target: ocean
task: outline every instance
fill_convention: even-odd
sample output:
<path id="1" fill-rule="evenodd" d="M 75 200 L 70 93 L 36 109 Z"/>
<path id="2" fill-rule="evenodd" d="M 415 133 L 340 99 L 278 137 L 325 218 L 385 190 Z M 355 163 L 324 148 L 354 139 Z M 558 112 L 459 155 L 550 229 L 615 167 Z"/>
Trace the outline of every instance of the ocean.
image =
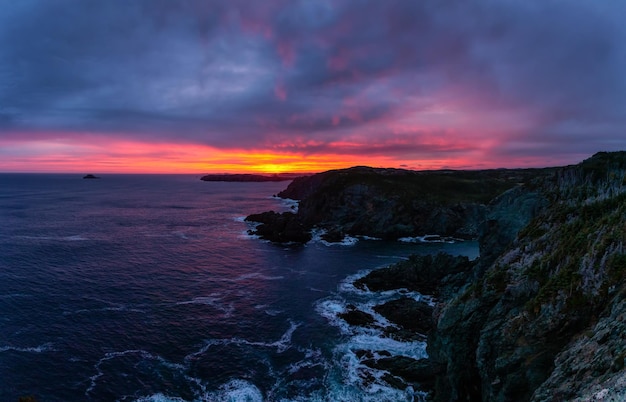
<path id="1" fill-rule="evenodd" d="M 39 402 L 66 401 L 405 401 L 420 400 L 420 390 L 397 390 L 385 384 L 381 373 L 361 365 L 356 350 L 381 351 L 418 358 L 426 356 L 424 342 L 401 342 L 386 338 L 377 330 L 350 326 L 336 316 L 352 304 L 370 312 L 374 303 L 401 297 L 399 292 L 372 293 L 355 289 L 350 283 L 370 270 L 401 260 L 412 253 L 428 254 L 442 251 L 474 258 L 479 254 L 476 242 L 440 243 L 408 243 L 361 239 L 334 246 L 317 239 L 304 246 L 275 245 L 246 234 L 251 225 L 243 220 L 246 215 L 269 210 L 286 211 L 294 204 L 271 196 L 286 187 L 289 182 L 269 183 L 202 182 L 194 175 L 104 175 L 100 180 L 83 180 L 81 175 L 31 174 L 0 174 L 0 401 L 16 401 L 20 396 L 34 395 Z M 412 298 L 429 300 L 428 296 L 411 293 Z"/>

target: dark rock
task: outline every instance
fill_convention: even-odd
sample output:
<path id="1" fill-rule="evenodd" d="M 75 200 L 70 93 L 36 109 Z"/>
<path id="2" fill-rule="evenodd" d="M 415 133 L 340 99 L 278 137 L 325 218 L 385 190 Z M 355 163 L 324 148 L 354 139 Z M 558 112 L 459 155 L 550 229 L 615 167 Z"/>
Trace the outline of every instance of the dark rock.
<path id="1" fill-rule="evenodd" d="M 323 240 L 330 243 L 335 243 L 343 241 L 345 237 L 345 234 L 339 230 L 329 230 L 321 236 L 322 240 Z"/>
<path id="2" fill-rule="evenodd" d="M 351 309 L 346 312 L 337 315 L 350 325 L 355 326 L 369 327 L 373 325 L 375 321 L 372 315 L 368 313 L 355 309 Z"/>
<path id="3" fill-rule="evenodd" d="M 408 260 L 400 262 L 386 268 L 376 270 L 354 282 L 355 287 L 362 289 L 367 288 L 372 291 L 381 291 L 399 289 L 403 288 L 421 293 L 425 295 L 434 295 L 438 296 L 450 294 L 455 289 L 464 284 L 467 276 L 471 274 L 474 263 L 464 256 L 454 256 L 443 253 L 434 256 L 430 255 L 411 255 Z"/>
<path id="4" fill-rule="evenodd" d="M 101 178 L 92 174 L 88 174 L 84 176 L 83 179 L 99 179 Z"/>
<path id="5" fill-rule="evenodd" d="M 250 232 L 259 236 L 264 239 L 279 243 L 307 243 L 311 238 L 310 230 L 301 224 L 297 216 L 293 212 L 278 213 L 270 211 L 262 213 L 250 215 L 244 220 L 255 222 L 260 222 L 260 225 Z"/>
<path id="6" fill-rule="evenodd" d="M 416 385 L 422 390 L 427 392 L 433 390 L 438 376 L 442 375 L 442 368 L 428 359 L 420 359 L 418 360 L 403 356 L 395 356 L 376 359 L 366 359 L 363 363 L 369 367 L 380 370 L 384 370 L 388 372 L 393 376 L 401 378 L 405 384 L 391 378 L 387 381 L 392 385 L 402 389 L 406 387 L 406 383 Z"/>
<path id="7" fill-rule="evenodd" d="M 433 327 L 433 307 L 426 303 L 417 301 L 411 298 L 404 297 L 399 299 L 393 300 L 381 305 L 375 306 L 374 310 L 393 323 L 399 326 L 399 327 L 412 333 L 427 334 Z"/>

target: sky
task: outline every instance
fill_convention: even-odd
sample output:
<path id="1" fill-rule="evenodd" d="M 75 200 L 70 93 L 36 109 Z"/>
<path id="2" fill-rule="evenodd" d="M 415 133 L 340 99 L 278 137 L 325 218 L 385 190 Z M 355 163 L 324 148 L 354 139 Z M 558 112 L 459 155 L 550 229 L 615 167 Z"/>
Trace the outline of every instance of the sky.
<path id="1" fill-rule="evenodd" d="M 539 167 L 577 163 L 599 151 L 626 150 L 626 0 L 247 0 L 0 0 L 0 172 L 130 172 L 173 173 L 235 172 L 312 172 L 358 165 L 426 169 L 463 169 Z"/>

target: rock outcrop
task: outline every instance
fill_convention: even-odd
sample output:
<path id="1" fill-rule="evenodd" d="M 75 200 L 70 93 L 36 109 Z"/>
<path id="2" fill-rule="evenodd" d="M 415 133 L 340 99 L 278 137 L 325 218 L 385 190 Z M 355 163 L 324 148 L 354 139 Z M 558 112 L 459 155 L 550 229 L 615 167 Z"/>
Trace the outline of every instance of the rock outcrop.
<path id="1" fill-rule="evenodd" d="M 503 192 L 529 180 L 537 172 L 529 170 L 443 171 L 429 171 L 419 172 L 397 169 L 377 169 L 366 167 L 355 167 L 349 169 L 335 170 L 295 179 L 279 196 L 299 200 L 297 219 L 306 229 L 319 228 L 328 232 L 326 241 L 340 241 L 346 235 L 357 236 L 361 235 L 393 240 L 400 238 L 433 234 L 464 239 L 475 238 L 479 235 L 481 226 L 490 212 L 486 205 Z"/>
<path id="2" fill-rule="evenodd" d="M 291 212 L 277 213 L 272 211 L 251 215 L 246 218 L 247 221 L 261 223 L 255 229 L 250 231 L 251 234 L 256 234 L 264 239 L 279 243 L 307 243 L 311 238 L 311 233 L 300 221 L 297 215 Z"/>

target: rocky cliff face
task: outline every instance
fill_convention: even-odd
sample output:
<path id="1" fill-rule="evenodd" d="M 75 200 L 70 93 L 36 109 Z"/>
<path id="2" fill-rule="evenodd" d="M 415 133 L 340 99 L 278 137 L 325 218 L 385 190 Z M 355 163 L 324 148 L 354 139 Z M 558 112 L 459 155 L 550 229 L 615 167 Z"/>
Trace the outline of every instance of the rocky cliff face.
<path id="1" fill-rule="evenodd" d="M 523 193 L 511 198 L 509 213 L 495 213 L 495 223 L 489 221 L 481 240 L 481 250 L 487 259 L 476 265 L 473 277 L 454 297 L 440 303 L 436 317 L 436 328 L 429 337 L 429 353 L 434 361 L 445 367 L 445 374 L 440 376 L 435 394 L 437 400 L 509 401 L 514 400 L 550 401 L 557 400 L 593 400 L 594 395 L 623 395 L 617 384 L 624 384 L 623 370 L 626 344 L 622 330 L 625 315 L 626 243 L 626 153 L 598 154 L 579 165 L 556 170 L 546 179 L 528 184 Z M 523 228 L 508 246 L 502 246 L 516 229 Z M 511 214 L 519 210 L 517 226 Z"/>
<path id="2" fill-rule="evenodd" d="M 378 169 L 362 167 L 326 172 L 296 179 L 278 196 L 300 200 L 298 212 L 295 219 L 307 229 L 315 227 L 325 229 L 331 238 L 340 239 L 345 235 L 364 235 L 388 239 L 433 234 L 462 238 L 476 238 L 480 231 L 480 227 L 490 212 L 486 205 L 499 194 L 528 180 L 539 172 L 528 170 L 448 171 L 418 172 L 395 169 Z"/>
<path id="3" fill-rule="evenodd" d="M 409 172 L 390 169 L 356 168 L 326 173 L 296 180 L 280 195 L 301 200 L 299 212 L 285 218 L 272 216 L 283 228 L 307 230 L 314 225 L 341 234 L 366 235 L 387 238 L 435 233 L 443 235 L 479 238 L 480 258 L 474 262 L 451 256 L 415 257 L 389 268 L 372 273 L 354 284 L 378 291 L 403 288 L 437 296 L 432 324 L 426 325 L 425 309 L 405 300 L 381 308 L 391 321 L 399 319 L 393 312 L 399 309 L 406 312 L 398 327 L 410 330 L 405 315 L 413 315 L 422 332 L 432 327 L 428 337 L 429 361 L 406 361 L 388 358 L 368 361 L 368 365 L 388 368 L 400 387 L 412 384 L 430 390 L 435 401 L 565 401 L 626 400 L 626 152 L 599 153 L 577 165 L 554 169 L 469 172 Z M 367 316 L 356 310 L 345 313 L 347 319 L 369 325 Z"/>

